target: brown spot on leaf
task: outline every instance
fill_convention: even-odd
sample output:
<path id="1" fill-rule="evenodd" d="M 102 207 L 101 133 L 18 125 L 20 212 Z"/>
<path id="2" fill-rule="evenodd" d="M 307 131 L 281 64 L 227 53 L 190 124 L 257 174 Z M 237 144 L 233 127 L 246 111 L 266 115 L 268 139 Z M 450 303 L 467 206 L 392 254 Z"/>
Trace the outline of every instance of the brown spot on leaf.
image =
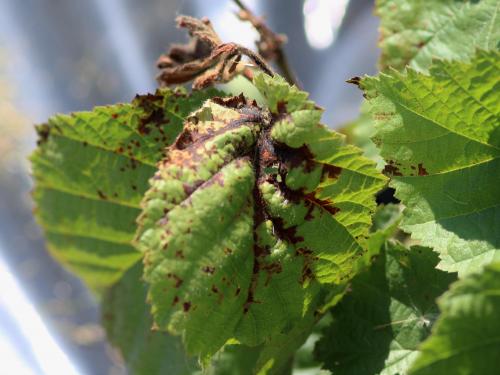
<path id="1" fill-rule="evenodd" d="M 298 148 L 292 148 L 287 146 L 283 144 L 275 144 L 274 149 L 276 150 L 276 154 L 282 163 L 287 164 L 291 167 L 294 168 L 298 167 L 304 164 L 304 171 L 308 173 L 312 172 L 316 166 L 316 162 L 314 160 L 314 155 L 306 145 L 304 145 Z"/>
<path id="2" fill-rule="evenodd" d="M 211 266 L 204 266 L 200 269 L 205 273 L 210 274 L 214 274 L 215 270 L 215 267 Z"/>
<path id="3" fill-rule="evenodd" d="M 47 124 L 41 124 L 37 126 L 36 127 L 36 131 L 38 136 L 37 145 L 39 146 L 47 142 L 48 138 L 49 138 L 51 129 L 49 125 Z"/>
<path id="4" fill-rule="evenodd" d="M 188 312 L 189 311 L 191 307 L 191 303 L 189 302 L 184 302 L 183 305 L 183 310 L 184 312 Z"/>
<path id="5" fill-rule="evenodd" d="M 424 168 L 422 163 L 419 163 L 418 166 L 418 174 L 419 176 L 423 176 L 428 175 L 428 173 L 425 168 Z"/>
<path id="6" fill-rule="evenodd" d="M 283 114 L 287 113 L 287 104 L 289 104 L 285 101 L 281 100 L 277 102 L 277 110 L 279 114 Z"/>
<path id="7" fill-rule="evenodd" d="M 100 190 L 97 190 L 97 193 L 100 198 L 104 200 L 107 200 L 107 196 Z"/>
<path id="8" fill-rule="evenodd" d="M 230 108 L 239 109 L 246 105 L 247 101 L 242 92 L 241 94 L 237 96 L 225 97 L 214 97 L 210 99 L 217 104 Z"/>
<path id="9" fill-rule="evenodd" d="M 301 283 L 303 283 L 314 278 L 314 274 L 310 266 L 306 261 L 302 269 L 301 278 Z"/>
<path id="10" fill-rule="evenodd" d="M 272 218 L 272 221 L 275 233 L 282 239 L 294 244 L 305 241 L 302 236 L 297 236 L 297 226 L 295 225 L 289 227 L 285 227 L 284 219 L 280 218 Z"/>
<path id="11" fill-rule="evenodd" d="M 282 267 L 280 263 L 278 262 L 271 262 L 273 263 L 263 265 L 261 269 L 267 272 L 267 277 L 264 286 L 267 286 L 269 283 L 273 274 L 277 274 L 282 272 Z"/>
<path id="12" fill-rule="evenodd" d="M 339 167 L 333 165 L 325 164 L 323 166 L 322 172 L 322 176 L 324 177 L 326 176 L 331 179 L 337 179 L 341 173 L 343 168 Z"/>
<path id="13" fill-rule="evenodd" d="M 164 111 L 162 106 L 163 98 L 164 97 L 157 92 L 157 94 L 137 95 L 134 100 L 137 105 L 143 109 L 146 114 L 139 119 L 139 124 L 137 130 L 142 135 L 148 135 L 151 131 L 151 126 L 156 126 L 164 123 Z"/>
<path id="14" fill-rule="evenodd" d="M 167 278 L 175 280 L 174 281 L 174 287 L 176 288 L 178 288 L 182 285 L 183 281 L 180 277 L 174 274 L 170 273 L 168 273 L 167 276 Z"/>
<path id="15" fill-rule="evenodd" d="M 185 129 L 177 138 L 173 146 L 174 147 L 179 150 L 182 150 L 188 147 L 189 145 L 193 143 L 193 140 L 192 135 L 188 129 Z"/>
<path id="16" fill-rule="evenodd" d="M 329 200 L 324 200 L 317 198 L 314 193 L 312 193 L 304 195 L 304 199 L 310 204 L 315 205 L 325 210 L 331 214 L 334 215 L 341 210 L 340 209 L 340 208 L 334 206 L 333 202 Z"/>
<path id="17" fill-rule="evenodd" d="M 393 161 L 389 160 L 382 172 L 387 175 L 392 176 L 402 176 L 402 174 L 399 169 L 395 164 Z"/>
<path id="18" fill-rule="evenodd" d="M 313 204 L 309 204 L 308 207 L 308 209 L 305 216 L 304 215 L 304 220 L 309 221 L 313 219 L 315 217 L 312 214 L 314 210 L 314 206 Z"/>
<path id="19" fill-rule="evenodd" d="M 358 76 L 356 76 L 351 78 L 346 81 L 348 83 L 353 84 L 359 87 L 359 86 L 361 82 L 361 78 Z"/>

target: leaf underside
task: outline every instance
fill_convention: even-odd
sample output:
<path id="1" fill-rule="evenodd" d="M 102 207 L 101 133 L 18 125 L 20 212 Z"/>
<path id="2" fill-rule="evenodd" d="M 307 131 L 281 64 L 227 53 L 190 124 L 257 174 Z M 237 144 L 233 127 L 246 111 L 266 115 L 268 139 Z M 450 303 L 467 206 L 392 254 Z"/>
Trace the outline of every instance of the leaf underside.
<path id="1" fill-rule="evenodd" d="M 365 78 L 361 84 L 370 101 L 377 130 L 374 140 L 381 147 L 381 154 L 388 163 L 384 172 L 393 175 L 391 184 L 396 190 L 396 195 L 406 207 L 401 227 L 424 245 L 431 247 L 439 253 L 441 260 L 439 268 L 449 271 L 458 271 L 460 275 L 477 270 L 498 256 L 500 247 L 498 228 L 500 213 L 500 195 L 497 190 L 500 185 L 500 81 L 500 54 L 496 51 L 487 52 L 481 51 L 468 63 L 436 62 L 427 76 L 411 70 L 404 74 L 396 73 L 382 74 L 377 78 Z"/>
<path id="2" fill-rule="evenodd" d="M 289 86 L 283 79 L 258 75 L 253 82 L 267 101 L 268 109 L 263 109 L 241 96 L 228 99 L 213 98 L 189 117 L 182 133 L 159 164 L 157 173 L 151 180 L 151 187 L 145 195 L 136 245 L 144 253 L 145 279 L 151 285 L 149 295 L 155 321 L 159 328 L 183 334 L 188 351 L 204 356 L 213 354 L 230 339 L 252 347 L 277 334 L 283 333 L 312 314 L 322 301 L 321 284 L 341 284 L 354 276 L 356 260 L 363 254 L 364 237 L 370 225 L 370 215 L 375 206 L 374 195 L 385 183 L 385 178 L 376 171 L 372 162 L 360 156 L 360 150 L 343 144 L 343 138 L 319 123 L 321 111 L 307 99 L 307 94 Z"/>

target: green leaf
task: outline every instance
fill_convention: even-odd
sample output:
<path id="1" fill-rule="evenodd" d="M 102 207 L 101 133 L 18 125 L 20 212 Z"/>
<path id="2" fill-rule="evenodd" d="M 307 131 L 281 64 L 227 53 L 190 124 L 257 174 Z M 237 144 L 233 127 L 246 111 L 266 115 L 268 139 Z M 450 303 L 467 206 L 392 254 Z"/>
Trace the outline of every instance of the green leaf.
<path id="1" fill-rule="evenodd" d="M 308 338 L 316 322 L 316 317 L 309 315 L 285 334 L 281 333 L 274 336 L 267 342 L 262 345 L 261 351 L 256 363 L 256 373 L 260 375 L 270 375 L 274 374 L 279 375 L 290 373 L 292 368 L 294 356 L 296 352 Z"/>
<path id="2" fill-rule="evenodd" d="M 447 0 L 377 0 L 376 13 L 381 17 L 380 36 L 380 46 L 382 50 L 380 61 L 381 70 L 385 70 L 389 67 L 401 70 L 407 65 L 419 71 L 427 71 L 431 64 L 433 59 L 458 60 L 466 60 L 474 55 L 477 49 L 496 49 L 500 40 L 500 3 L 496 0 L 465 1 Z"/>
<path id="3" fill-rule="evenodd" d="M 439 300 L 440 316 L 434 327 L 431 336 L 420 346 L 421 354 L 417 357 L 409 373 L 416 375 L 433 374 L 458 374 L 462 375 L 471 374 L 489 375 L 498 374 L 498 356 L 500 347 L 500 286 L 500 262 L 487 265 L 481 274 L 473 274 L 468 277 L 453 284 L 450 291 L 446 293 Z"/>
<path id="4" fill-rule="evenodd" d="M 100 291 L 120 278 L 123 273 L 142 256 L 130 244 L 136 229 L 135 221 L 140 212 L 140 201 L 148 186 L 148 179 L 154 174 L 156 163 L 163 157 L 165 147 L 171 144 L 181 130 L 184 117 L 216 92 L 197 93 L 189 97 L 182 91 L 161 90 L 154 95 L 137 96 L 131 104 L 120 104 L 104 107 L 96 107 L 93 111 L 54 116 L 45 124 L 38 127 L 39 145 L 31 158 L 35 186 L 33 194 L 36 205 L 36 217 L 45 231 L 48 247 L 53 256 L 67 266 L 96 291 Z"/>
<path id="5" fill-rule="evenodd" d="M 454 280 L 456 276 L 434 269 L 438 258 L 430 249 L 416 246 L 408 249 L 397 243 L 387 242 L 371 268 L 355 277 L 352 282 L 351 291 L 332 311 L 333 322 L 324 332 L 323 338 L 316 345 L 315 352 L 318 360 L 322 361 L 325 367 L 337 375 L 348 374 L 366 375 L 379 374 L 385 375 L 394 374 L 405 374 L 409 365 L 418 352 L 418 344 L 429 335 L 431 326 L 439 313 L 434 299 L 446 290 L 450 282 Z"/>
<path id="6" fill-rule="evenodd" d="M 158 166 L 158 171 L 151 180 L 151 188 L 145 196 L 136 244 L 145 256 L 145 278 L 151 286 L 149 295 L 155 320 L 159 327 L 175 333 L 183 333 L 188 352 L 208 356 L 215 353 L 229 340 L 255 347 L 277 334 L 284 334 L 312 314 L 326 293 L 320 292 L 321 284 L 339 284 L 353 277 L 357 258 L 364 252 L 364 238 L 370 226 L 370 216 L 375 207 L 374 195 L 385 183 L 385 178 L 376 171 L 372 162 L 362 157 L 360 150 L 343 144 L 343 137 L 319 124 L 321 111 L 307 98 L 307 94 L 291 87 L 280 76 L 273 79 L 259 74 L 255 79 L 256 87 L 267 101 L 269 110 L 260 108 L 242 96 L 208 101 L 190 116 L 182 133 Z"/>
<path id="7" fill-rule="evenodd" d="M 376 163 L 379 170 L 382 170 L 385 164 L 384 160 L 381 156 L 377 147 L 371 138 L 375 135 L 375 131 L 372 116 L 371 118 L 369 102 L 364 101 L 360 109 L 360 116 L 354 121 L 345 125 L 342 129 L 338 130 L 342 133 L 345 134 L 347 138 L 347 142 L 356 146 L 363 150 L 363 155 L 372 160 Z"/>
<path id="8" fill-rule="evenodd" d="M 146 300 L 147 286 L 140 281 L 143 267 L 141 263 L 135 263 L 123 276 L 105 295 L 102 306 L 103 312 L 103 324 L 106 330 L 109 341 L 119 349 L 130 373 L 136 375 L 160 375 L 164 374 L 181 375 L 188 375 L 200 370 L 195 358 L 189 358 L 185 355 L 182 340 L 178 337 L 172 336 L 164 332 L 152 331 L 151 327 L 153 322 Z"/>
<path id="9" fill-rule="evenodd" d="M 235 344 L 233 345 L 227 345 L 215 356 L 214 356 L 210 367 L 204 372 L 210 375 L 255 375 L 255 365 L 261 351 L 261 346 L 251 347 Z"/>
<path id="10" fill-rule="evenodd" d="M 309 314 L 297 324 L 288 332 L 275 334 L 259 346 L 253 347 L 238 345 L 226 345 L 222 352 L 218 353 L 211 369 L 214 374 L 233 374 L 284 375 L 290 373 L 295 369 L 303 367 L 308 368 L 317 368 L 319 364 L 312 359 L 312 351 L 324 320 L 317 324 L 325 311 L 338 303 L 347 289 L 345 284 L 328 288 L 329 295 L 324 299 L 326 304 L 320 307 L 315 314 Z"/>
<path id="11" fill-rule="evenodd" d="M 437 62 L 428 76 L 410 70 L 405 74 L 393 73 L 363 80 L 362 85 L 372 105 L 372 113 L 376 121 L 377 133 L 375 140 L 381 147 L 381 154 L 388 163 L 384 171 L 394 176 L 391 183 L 396 190 L 396 195 L 406 206 L 401 227 L 425 246 L 433 247 L 441 256 L 440 268 L 462 274 L 479 269 L 498 255 L 500 247 L 500 236 L 498 232 L 498 218 L 500 214 L 500 196 L 497 189 L 500 184 L 500 123 L 499 119 L 500 85 L 500 52 L 481 52 L 469 63 L 459 63 Z"/>

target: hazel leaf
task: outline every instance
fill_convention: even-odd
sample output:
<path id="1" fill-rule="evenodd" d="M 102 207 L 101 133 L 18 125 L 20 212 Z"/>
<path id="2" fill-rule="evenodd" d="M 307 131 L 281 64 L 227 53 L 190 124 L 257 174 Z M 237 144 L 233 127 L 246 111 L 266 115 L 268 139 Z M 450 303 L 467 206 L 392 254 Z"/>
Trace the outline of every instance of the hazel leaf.
<path id="1" fill-rule="evenodd" d="M 315 352 L 317 359 L 323 362 L 325 368 L 336 374 L 382 375 L 407 374 L 412 361 L 418 356 L 420 343 L 429 336 L 431 328 L 438 315 L 438 309 L 435 299 L 448 288 L 449 284 L 456 279 L 456 275 L 434 269 L 438 259 L 431 249 L 418 246 L 407 248 L 397 242 L 387 241 L 382 246 L 380 254 L 376 256 L 372 267 L 356 276 L 351 284 L 350 291 L 339 304 L 332 309 L 333 322 L 323 331 L 323 337 L 316 343 Z"/>
<path id="2" fill-rule="evenodd" d="M 144 197 L 136 240 L 137 248 L 144 253 L 144 278 L 150 284 L 149 299 L 157 327 L 184 336 L 187 351 L 205 357 L 213 354 L 229 341 L 255 347 L 276 334 L 283 334 L 312 314 L 323 298 L 323 285 L 344 283 L 355 275 L 357 259 L 365 252 L 365 238 L 371 223 L 370 217 L 375 207 L 375 194 L 386 182 L 372 162 L 361 156 L 361 150 L 343 144 L 343 137 L 320 124 L 321 110 L 302 92 L 286 83 L 282 78 L 256 75 L 254 83 L 269 105 L 263 108 L 242 96 L 230 98 L 213 98 L 188 117 L 184 129 L 161 162 Z"/>
<path id="3" fill-rule="evenodd" d="M 385 71 L 390 67 L 401 71 L 407 65 L 418 71 L 427 72 L 433 59 L 456 60 L 463 61 L 472 57 L 477 49 L 492 50 L 496 49 L 500 40 L 500 20 L 498 16 L 500 5 L 497 0 L 460 1 L 450 0 L 376 0 L 376 13 L 381 17 L 380 36 L 380 41 L 379 45 L 382 51 L 380 61 L 380 68 Z"/>
<path id="4" fill-rule="evenodd" d="M 220 93 L 214 90 L 202 91 L 188 96 L 184 90 L 163 89 L 153 94 L 138 96 L 129 104 L 119 104 L 96 108 L 88 112 L 78 112 L 67 115 L 57 114 L 37 128 L 39 136 L 38 146 L 31 158 L 34 183 L 35 217 L 44 230 L 49 251 L 58 260 L 86 282 L 95 292 L 100 293 L 119 279 L 124 272 L 142 257 L 131 244 L 136 228 L 135 220 L 140 212 L 140 201 L 148 186 L 148 179 L 154 174 L 156 163 L 163 158 L 165 147 L 172 143 L 182 129 L 184 118 L 193 110 L 197 108 L 209 97 Z"/>
<path id="5" fill-rule="evenodd" d="M 460 276 L 479 270 L 486 264 L 500 256 L 500 237 L 497 230 L 500 211 L 500 198 L 498 191 L 500 180 L 500 91 L 498 77 L 500 72 L 499 51 L 479 51 L 470 62 L 436 62 L 428 75 L 409 70 L 405 73 L 382 74 L 374 78 L 366 77 L 361 84 L 371 104 L 377 132 L 374 139 L 380 146 L 381 154 L 387 162 L 385 172 L 393 176 L 391 184 L 396 190 L 396 195 L 406 207 L 400 227 L 412 235 L 413 239 L 420 241 L 422 245 L 432 247 L 440 256 L 439 268 L 452 272 L 457 271 Z"/>

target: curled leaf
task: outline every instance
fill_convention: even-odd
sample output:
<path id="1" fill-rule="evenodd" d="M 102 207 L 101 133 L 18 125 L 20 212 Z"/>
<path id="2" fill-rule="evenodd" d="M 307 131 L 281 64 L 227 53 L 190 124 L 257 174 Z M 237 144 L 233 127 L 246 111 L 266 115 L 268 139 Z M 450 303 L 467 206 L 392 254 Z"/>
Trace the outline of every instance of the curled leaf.
<path id="1" fill-rule="evenodd" d="M 294 325 L 313 313 L 322 297 L 322 284 L 345 282 L 353 276 L 357 259 L 364 253 L 364 237 L 370 225 L 370 215 L 375 206 L 374 194 L 385 184 L 385 178 L 376 171 L 373 163 L 361 156 L 360 150 L 343 144 L 343 137 L 320 124 L 321 111 L 307 98 L 307 94 L 290 86 L 280 77 L 271 78 L 261 74 L 254 79 L 256 86 L 267 101 L 269 108 L 262 108 L 242 96 L 229 98 L 212 98 L 186 120 L 184 129 L 161 162 L 142 203 L 143 211 L 136 240 L 138 248 L 144 253 L 145 279 L 150 284 L 149 297 L 157 326 L 175 333 L 183 332 L 188 351 L 204 355 L 213 354 L 231 338 L 253 347 L 278 333 L 287 332 Z"/>
<path id="2" fill-rule="evenodd" d="M 193 80 L 193 89 L 200 89 L 217 83 L 229 81 L 246 67 L 239 66 L 240 59 L 245 55 L 262 70 L 272 76 L 273 72 L 262 57 L 247 48 L 235 43 L 223 43 L 218 36 L 207 18 L 199 19 L 187 16 L 179 16 L 177 19 L 178 27 L 188 29 L 191 39 L 189 43 L 183 46 L 175 45 L 171 48 L 167 55 L 162 55 L 156 65 L 162 70 L 157 81 L 164 86 L 186 83 Z"/>

